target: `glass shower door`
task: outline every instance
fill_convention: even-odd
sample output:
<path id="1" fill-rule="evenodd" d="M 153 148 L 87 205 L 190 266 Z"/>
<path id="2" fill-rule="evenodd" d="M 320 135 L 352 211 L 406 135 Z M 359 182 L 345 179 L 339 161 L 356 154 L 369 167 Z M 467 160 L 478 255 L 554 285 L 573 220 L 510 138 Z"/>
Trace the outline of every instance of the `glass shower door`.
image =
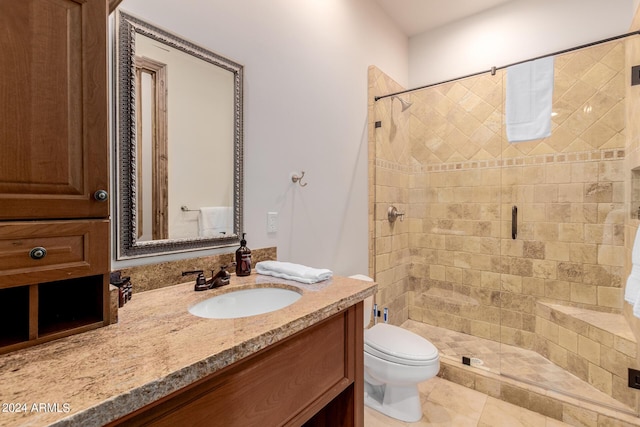
<path id="1" fill-rule="evenodd" d="M 503 132 L 502 153 L 502 223 L 501 252 L 504 271 L 501 277 L 500 311 L 501 321 L 501 370 L 502 375 L 590 402 L 624 411 L 635 411 L 635 402 L 626 389 L 626 369 L 619 363 L 627 357 L 613 347 L 613 342 L 619 338 L 608 329 L 614 324 L 624 326 L 624 318 L 620 315 L 624 264 L 624 185 L 625 114 L 624 39 L 555 56 L 554 61 L 554 78 L 550 136 L 525 142 L 509 142 Z M 512 227 L 517 224 L 517 232 L 512 234 Z"/>

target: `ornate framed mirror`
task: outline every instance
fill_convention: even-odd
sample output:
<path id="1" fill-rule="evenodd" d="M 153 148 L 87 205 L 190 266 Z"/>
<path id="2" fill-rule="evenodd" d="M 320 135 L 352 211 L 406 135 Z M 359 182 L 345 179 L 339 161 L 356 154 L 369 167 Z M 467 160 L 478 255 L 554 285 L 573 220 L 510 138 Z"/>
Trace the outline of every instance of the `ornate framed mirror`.
<path id="1" fill-rule="evenodd" d="M 117 184 L 116 210 L 117 260 L 236 245 L 242 231 L 243 209 L 243 66 L 118 9 L 116 50 L 117 78 L 117 135 L 116 174 Z"/>

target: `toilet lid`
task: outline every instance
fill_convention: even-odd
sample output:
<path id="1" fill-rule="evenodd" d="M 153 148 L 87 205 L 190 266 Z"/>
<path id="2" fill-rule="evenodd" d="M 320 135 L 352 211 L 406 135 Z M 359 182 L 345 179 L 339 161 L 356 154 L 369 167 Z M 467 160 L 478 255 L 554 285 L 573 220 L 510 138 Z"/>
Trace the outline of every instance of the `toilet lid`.
<path id="1" fill-rule="evenodd" d="M 424 365 L 434 361 L 438 358 L 438 350 L 432 343 L 410 331 L 388 324 L 380 323 L 366 330 L 364 336 L 365 351 L 370 354 L 389 361 L 401 364 L 410 365 Z"/>

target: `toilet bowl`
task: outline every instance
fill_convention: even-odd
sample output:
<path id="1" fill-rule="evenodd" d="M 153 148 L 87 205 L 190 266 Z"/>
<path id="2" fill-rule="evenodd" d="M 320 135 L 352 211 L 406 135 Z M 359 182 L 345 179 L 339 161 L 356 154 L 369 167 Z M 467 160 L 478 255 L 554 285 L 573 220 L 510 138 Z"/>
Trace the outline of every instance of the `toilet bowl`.
<path id="1" fill-rule="evenodd" d="M 415 422 L 422 418 L 422 407 L 417 386 L 421 382 L 436 376 L 439 370 L 439 356 L 437 348 L 429 341 L 407 330 L 385 323 L 378 323 L 364 331 L 364 352 L 365 404 L 370 407 L 390 417 L 407 422 Z M 366 329 L 371 320 L 373 297 L 368 297 L 364 302 L 364 324 Z M 361 275 L 350 276 L 360 280 L 373 281 L 369 277 Z"/>

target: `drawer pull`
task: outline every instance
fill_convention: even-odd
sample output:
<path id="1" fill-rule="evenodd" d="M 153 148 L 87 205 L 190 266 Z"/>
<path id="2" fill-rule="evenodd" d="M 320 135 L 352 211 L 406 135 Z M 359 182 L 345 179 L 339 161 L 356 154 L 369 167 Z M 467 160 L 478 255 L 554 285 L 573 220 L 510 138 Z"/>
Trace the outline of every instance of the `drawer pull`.
<path id="1" fill-rule="evenodd" d="M 37 260 L 43 259 L 46 256 L 47 252 L 45 248 L 43 247 L 35 247 L 30 251 L 29 255 L 32 259 Z"/>
<path id="2" fill-rule="evenodd" d="M 101 202 L 105 201 L 108 199 L 108 195 L 107 191 L 103 190 L 97 190 L 94 194 L 94 199 Z"/>

